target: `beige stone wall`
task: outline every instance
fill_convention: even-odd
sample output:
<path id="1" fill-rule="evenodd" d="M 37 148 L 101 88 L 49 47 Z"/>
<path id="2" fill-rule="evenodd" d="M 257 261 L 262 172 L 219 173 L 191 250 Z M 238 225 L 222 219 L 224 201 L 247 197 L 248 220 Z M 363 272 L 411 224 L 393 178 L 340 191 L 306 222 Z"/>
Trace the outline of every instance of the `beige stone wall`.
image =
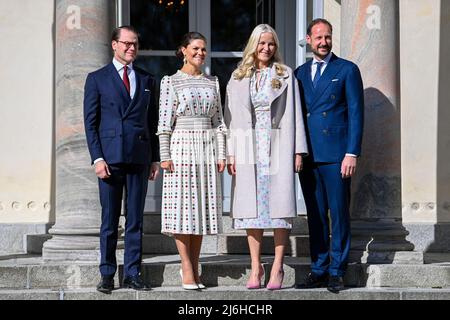
<path id="1" fill-rule="evenodd" d="M 328 20 L 333 26 L 333 51 L 336 55 L 340 56 L 340 48 L 341 26 L 341 6 L 339 2 L 335 0 L 324 0 L 324 18 Z"/>
<path id="2" fill-rule="evenodd" d="M 448 122 L 445 126 L 440 117 L 448 116 L 448 112 L 442 112 L 449 108 L 444 101 L 439 101 L 440 93 L 438 88 L 450 88 L 450 80 L 448 75 L 444 76 L 440 69 L 444 65 L 442 59 L 449 59 L 439 51 L 444 41 L 448 42 L 448 34 L 441 34 L 441 4 L 448 1 L 432 0 L 402 0 L 400 6 L 401 90 L 402 112 L 402 186 L 403 222 L 410 223 L 418 222 L 423 223 L 450 222 L 449 203 L 450 193 L 445 197 L 438 198 L 444 189 L 448 193 L 450 168 L 448 164 L 448 157 L 443 155 L 449 152 L 449 145 L 438 143 L 449 135 Z M 446 161 L 446 165 L 442 165 L 442 161 Z"/>
<path id="3" fill-rule="evenodd" d="M 53 89 L 53 50 L 52 27 L 54 16 L 54 0 L 22 0 L 18 1 L 0 0 L 0 37 L 3 41 L 3 50 L 0 50 L 0 61 L 2 61 L 2 70 L 0 74 L 0 117 L 1 121 L 0 132 L 0 223 L 35 222 L 48 222 L 50 218 L 52 163 L 52 135 Z"/>

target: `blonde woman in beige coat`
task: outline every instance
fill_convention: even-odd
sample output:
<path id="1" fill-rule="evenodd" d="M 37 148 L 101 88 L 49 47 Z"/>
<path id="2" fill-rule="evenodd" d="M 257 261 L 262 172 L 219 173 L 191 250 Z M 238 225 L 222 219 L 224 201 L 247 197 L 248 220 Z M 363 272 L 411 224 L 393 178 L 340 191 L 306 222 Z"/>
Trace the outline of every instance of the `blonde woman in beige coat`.
<path id="1" fill-rule="evenodd" d="M 296 197 L 295 190 L 296 172 L 300 172 L 302 165 L 302 156 L 307 155 L 307 146 L 301 109 L 298 85 L 291 69 L 282 63 L 278 49 L 279 43 L 276 33 L 269 25 L 262 24 L 255 27 L 245 48 L 243 58 L 228 83 L 225 110 L 225 121 L 230 132 L 227 138 L 228 171 L 232 176 L 232 208 L 233 228 L 238 229 L 246 229 L 251 258 L 251 273 L 246 287 L 250 289 L 259 288 L 264 272 L 261 262 L 261 247 L 264 230 L 274 230 L 275 256 L 267 288 L 273 290 L 280 289 L 283 281 L 283 260 L 289 232 L 292 227 L 292 221 L 296 214 Z"/>

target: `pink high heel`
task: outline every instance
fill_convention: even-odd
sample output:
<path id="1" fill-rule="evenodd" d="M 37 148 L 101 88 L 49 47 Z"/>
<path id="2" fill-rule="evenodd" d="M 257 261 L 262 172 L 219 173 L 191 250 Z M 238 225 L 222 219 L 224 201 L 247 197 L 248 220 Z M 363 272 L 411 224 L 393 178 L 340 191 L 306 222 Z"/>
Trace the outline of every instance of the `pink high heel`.
<path id="1" fill-rule="evenodd" d="M 264 274 L 264 269 L 262 265 L 260 265 L 258 276 L 258 281 L 256 282 L 252 282 L 249 280 L 246 285 L 246 288 L 251 290 L 252 289 L 260 289 L 261 287 L 261 280 Z"/>
<path id="2" fill-rule="evenodd" d="M 284 271 L 282 268 L 279 272 L 280 275 L 281 273 L 281 281 L 278 283 L 271 284 L 269 279 L 269 282 L 266 287 L 269 290 L 280 290 L 282 288 L 282 284 L 284 277 Z"/>

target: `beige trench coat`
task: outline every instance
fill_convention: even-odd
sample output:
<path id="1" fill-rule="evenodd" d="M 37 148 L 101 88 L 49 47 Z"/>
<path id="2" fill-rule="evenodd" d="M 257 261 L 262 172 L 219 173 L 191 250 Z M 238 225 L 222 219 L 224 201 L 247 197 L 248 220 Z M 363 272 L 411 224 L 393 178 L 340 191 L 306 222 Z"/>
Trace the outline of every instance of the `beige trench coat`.
<path id="1" fill-rule="evenodd" d="M 285 65 L 286 70 L 282 76 L 276 74 L 274 65 L 271 70 L 273 79 L 277 79 L 269 92 L 271 113 L 272 128 L 270 152 L 270 183 L 269 194 L 270 214 L 271 218 L 287 218 L 296 216 L 296 206 L 295 183 L 298 175 L 294 172 L 295 154 L 308 153 L 298 85 L 291 69 Z M 229 129 L 229 133 L 227 137 L 227 156 L 235 158 L 236 166 L 236 174 L 232 179 L 232 193 L 231 214 L 233 218 L 257 218 L 256 186 L 255 137 L 254 131 L 255 123 L 255 116 L 250 96 L 250 78 L 237 80 L 232 77 L 227 86 L 227 91 L 224 114 L 225 123 Z"/>

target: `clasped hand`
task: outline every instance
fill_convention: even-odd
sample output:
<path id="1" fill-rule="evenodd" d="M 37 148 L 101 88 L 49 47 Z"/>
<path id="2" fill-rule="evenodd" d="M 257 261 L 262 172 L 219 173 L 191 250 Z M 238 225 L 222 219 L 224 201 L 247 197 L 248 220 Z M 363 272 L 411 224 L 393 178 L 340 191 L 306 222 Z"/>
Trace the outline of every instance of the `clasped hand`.
<path id="1" fill-rule="evenodd" d="M 161 168 L 171 173 L 174 172 L 174 164 L 172 160 L 168 160 L 166 161 L 162 161 L 161 164 Z M 221 173 L 224 171 L 226 163 L 225 160 L 218 160 L 217 167 L 218 172 Z"/>

